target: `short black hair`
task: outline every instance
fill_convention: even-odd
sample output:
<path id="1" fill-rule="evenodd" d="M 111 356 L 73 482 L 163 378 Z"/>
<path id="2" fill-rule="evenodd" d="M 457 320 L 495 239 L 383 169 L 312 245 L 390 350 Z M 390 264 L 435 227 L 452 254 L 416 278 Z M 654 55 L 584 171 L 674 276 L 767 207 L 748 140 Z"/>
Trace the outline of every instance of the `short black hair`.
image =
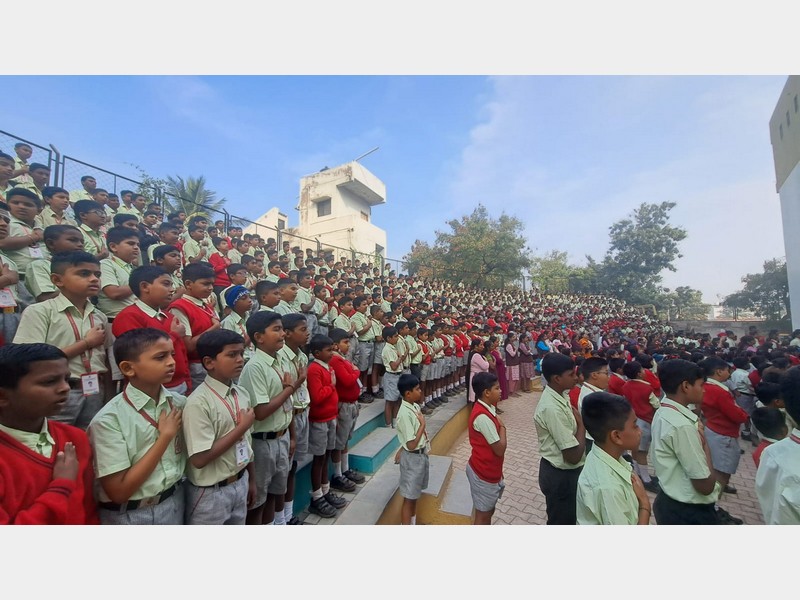
<path id="1" fill-rule="evenodd" d="M 795 366 L 788 370 L 783 376 L 781 380 L 781 389 L 782 397 L 786 411 L 796 423 L 800 421 L 800 366 Z"/>
<path id="2" fill-rule="evenodd" d="M 168 222 L 164 222 L 159 225 L 158 230 L 159 233 L 162 234 L 168 231 L 173 230 L 177 231 L 179 229 L 175 223 Z M 157 214 L 159 213 L 154 213 Z"/>
<path id="3" fill-rule="evenodd" d="M 613 358 L 609 360 L 609 368 L 611 372 L 615 373 L 624 366 L 626 362 L 624 358 Z"/>
<path id="4" fill-rule="evenodd" d="M 260 280 L 256 285 L 255 291 L 256 293 L 256 297 L 259 298 L 268 292 L 278 287 L 277 283 L 275 282 L 264 280 Z"/>
<path id="5" fill-rule="evenodd" d="M 661 362 L 659 366 L 659 379 L 663 390 L 668 394 L 672 394 L 676 393 L 683 382 L 693 385 L 698 379 L 705 380 L 705 376 L 702 369 L 696 363 L 682 359 L 669 359 Z"/>
<path id="6" fill-rule="evenodd" d="M 41 199 L 34 193 L 27 189 L 19 187 L 14 187 L 6 192 L 6 203 L 8 204 L 11 198 L 15 196 L 23 197 L 35 203 L 37 207 L 41 207 L 42 203 Z"/>
<path id="7" fill-rule="evenodd" d="M 309 353 L 313 355 L 314 354 L 326 348 L 327 347 L 335 345 L 333 341 L 330 337 L 322 334 L 315 334 L 311 339 L 309 343 Z"/>
<path id="8" fill-rule="evenodd" d="M 781 397 L 781 388 L 780 383 L 768 381 L 761 381 L 755 388 L 755 393 L 757 397 L 764 405 L 768 406 Z"/>
<path id="9" fill-rule="evenodd" d="M 629 379 L 635 379 L 638 373 L 643 370 L 643 366 L 637 361 L 633 361 L 626 363 L 623 367 L 623 375 Z"/>
<path id="10" fill-rule="evenodd" d="M 398 335 L 398 330 L 396 327 L 388 326 L 389 327 L 384 327 L 381 334 L 384 340 L 384 341 L 391 337 Z"/>
<path id="11" fill-rule="evenodd" d="M 74 214 L 79 222 L 81 221 L 80 215 L 89 213 L 94 210 L 104 211 L 103 206 L 99 203 L 93 200 L 80 200 L 74 203 L 73 210 Z"/>
<path id="12" fill-rule="evenodd" d="M 80 182 L 83 183 L 88 179 L 95 179 L 96 182 L 96 178 L 94 176 L 90 175 L 85 175 L 80 178 Z"/>
<path id="13" fill-rule="evenodd" d="M 125 240 L 134 238 L 138 240 L 140 235 L 134 230 L 126 227 L 116 226 L 108 230 L 106 237 L 106 241 L 109 246 L 112 244 L 119 244 Z"/>
<path id="14" fill-rule="evenodd" d="M 472 383 L 471 383 L 476 400 L 478 400 L 482 398 L 485 391 L 490 390 L 498 380 L 497 376 L 495 374 L 486 372 L 475 373 L 472 379 Z"/>
<path id="15" fill-rule="evenodd" d="M 716 356 L 710 356 L 697 363 L 702 369 L 706 377 L 711 377 L 717 370 L 729 370 L 729 364 L 722 359 Z"/>
<path id="16" fill-rule="evenodd" d="M 160 340 L 164 339 L 171 340 L 170 336 L 165 332 L 161 330 L 153 328 L 139 328 L 128 331 L 117 337 L 113 345 L 113 353 L 118 366 L 124 361 L 135 361 L 146 349 Z"/>
<path id="17" fill-rule="evenodd" d="M 282 314 L 272 311 L 258 311 L 250 316 L 246 323 L 247 333 L 251 340 L 255 340 L 255 333 L 263 333 L 270 325 L 276 321 L 282 321 Z"/>
<path id="18" fill-rule="evenodd" d="M 239 333 L 225 329 L 215 329 L 217 330 L 208 331 L 204 333 L 198 338 L 196 346 L 196 351 L 201 361 L 206 357 L 215 358 L 224 350 L 225 346 L 239 344 L 244 345 L 245 341 L 243 337 Z"/>
<path id="19" fill-rule="evenodd" d="M 55 186 L 45 186 L 42 190 L 42 195 L 49 198 L 53 197 L 56 193 L 60 193 L 69 194 L 67 190 L 61 187 Z"/>
<path id="20" fill-rule="evenodd" d="M 170 245 L 162 245 L 155 248 L 153 252 L 153 259 L 156 260 L 160 259 L 164 259 L 167 254 L 171 252 L 176 252 L 180 253 L 180 250 L 176 246 Z"/>
<path id="21" fill-rule="evenodd" d="M 80 229 L 73 225 L 63 224 L 65 225 L 52 225 L 48 226 L 44 229 L 43 236 L 44 241 L 54 241 L 69 232 L 76 231 L 80 233 Z"/>
<path id="22" fill-rule="evenodd" d="M 606 392 L 594 392 L 585 396 L 582 401 L 581 414 L 586 431 L 599 443 L 607 441 L 608 434 L 612 431 L 624 429 L 625 423 L 633 409 L 628 401 L 622 396 Z"/>
<path id="23" fill-rule="evenodd" d="M 329 332 L 329 337 L 335 342 L 333 343 L 338 343 L 344 339 L 349 339 L 350 336 L 348 332 L 340 328 L 336 327 Z"/>
<path id="24" fill-rule="evenodd" d="M 357 296 L 353 301 L 353 306 L 356 310 L 357 309 L 363 304 L 367 301 L 367 297 L 362 295 L 361 296 Z"/>
<path id="25" fill-rule="evenodd" d="M 548 383 L 554 376 L 561 375 L 569 371 L 573 371 L 575 367 L 574 361 L 568 356 L 558 353 L 549 353 L 542 360 L 541 367 L 542 373 Z"/>
<path id="26" fill-rule="evenodd" d="M 38 362 L 49 361 L 67 358 L 63 351 L 55 346 L 43 343 L 18 344 L 8 343 L 0 347 L 0 387 L 9 390 L 16 390 L 20 380 L 31 372 L 34 364 Z"/>
<path id="27" fill-rule="evenodd" d="M 588 379 L 592 373 L 608 369 L 608 361 L 599 357 L 589 357 L 582 362 L 580 370 L 585 380 Z"/>
<path id="28" fill-rule="evenodd" d="M 160 277 L 168 274 L 161 266 L 141 266 L 134 269 L 129 276 L 129 286 L 132 292 L 137 298 L 141 298 L 141 283 L 152 283 Z"/>
<path id="29" fill-rule="evenodd" d="M 307 319 L 305 315 L 300 313 L 289 313 L 282 316 L 282 325 L 285 330 L 293 331 L 297 327 L 303 323 L 307 323 Z"/>
<path id="30" fill-rule="evenodd" d="M 182 277 L 184 282 L 189 281 L 196 281 L 200 279 L 215 279 L 215 273 L 213 268 L 209 263 L 201 262 L 187 264 L 182 271 Z"/>
<path id="31" fill-rule="evenodd" d="M 80 264 L 89 263 L 99 265 L 99 260 L 93 255 L 84 251 L 73 251 L 69 252 L 63 252 L 54 254 L 51 258 L 51 273 L 63 274 L 67 267 L 74 267 Z"/>
<path id="32" fill-rule="evenodd" d="M 113 216 L 113 224 L 114 228 L 121 227 L 124 222 L 131 221 L 136 221 L 138 224 L 138 218 L 134 215 L 127 213 L 119 213 Z"/>
<path id="33" fill-rule="evenodd" d="M 246 267 L 240 263 L 233 263 L 227 267 L 226 270 L 228 277 L 235 275 L 238 271 L 247 271 Z"/>
<path id="34" fill-rule="evenodd" d="M 744 356 L 737 356 L 732 361 L 735 368 L 741 369 L 746 369 L 750 363 L 749 359 Z"/>
<path id="35" fill-rule="evenodd" d="M 753 426 L 764 436 L 770 438 L 774 439 L 783 434 L 784 430 L 787 426 L 785 416 L 778 408 L 764 407 L 756 407 L 751 416 Z"/>
<path id="36" fill-rule="evenodd" d="M 420 383 L 419 379 L 415 375 L 409 374 L 402 374 L 398 380 L 397 388 L 402 398 L 406 393 L 410 392 L 417 387 Z"/>

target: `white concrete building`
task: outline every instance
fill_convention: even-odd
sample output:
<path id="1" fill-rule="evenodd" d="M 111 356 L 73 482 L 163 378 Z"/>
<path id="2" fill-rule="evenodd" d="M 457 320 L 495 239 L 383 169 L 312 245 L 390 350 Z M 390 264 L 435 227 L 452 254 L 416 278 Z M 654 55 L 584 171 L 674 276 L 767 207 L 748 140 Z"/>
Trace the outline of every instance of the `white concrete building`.
<path id="1" fill-rule="evenodd" d="M 790 76 L 785 85 L 769 123 L 776 175 L 776 187 L 780 196 L 792 320 L 792 328 L 800 328 L 800 241 L 793 236 L 800 235 L 800 100 L 800 76 Z"/>
<path id="2" fill-rule="evenodd" d="M 276 230 L 286 230 L 289 222 L 287 215 L 279 210 L 277 207 L 273 207 L 256 220 L 256 225 L 248 225 L 242 232 L 252 234 L 257 234 L 266 239 L 272 237 L 276 237 Z"/>

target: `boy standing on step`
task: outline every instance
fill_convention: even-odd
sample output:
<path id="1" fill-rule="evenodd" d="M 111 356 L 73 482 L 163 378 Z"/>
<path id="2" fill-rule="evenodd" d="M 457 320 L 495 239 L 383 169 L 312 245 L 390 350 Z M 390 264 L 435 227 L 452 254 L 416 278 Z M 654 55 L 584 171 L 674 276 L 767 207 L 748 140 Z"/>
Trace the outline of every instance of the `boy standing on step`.
<path id="1" fill-rule="evenodd" d="M 401 448 L 395 456 L 395 462 L 400 464 L 400 475 L 399 490 L 403 500 L 401 524 L 406 525 L 416 524 L 416 503 L 429 482 L 429 459 L 428 454 L 430 446 L 426 432 L 425 419 L 420 408 L 423 398 L 419 380 L 414 375 L 404 374 L 399 377 L 397 387 L 402 397 L 397 417 L 396 429 Z"/>

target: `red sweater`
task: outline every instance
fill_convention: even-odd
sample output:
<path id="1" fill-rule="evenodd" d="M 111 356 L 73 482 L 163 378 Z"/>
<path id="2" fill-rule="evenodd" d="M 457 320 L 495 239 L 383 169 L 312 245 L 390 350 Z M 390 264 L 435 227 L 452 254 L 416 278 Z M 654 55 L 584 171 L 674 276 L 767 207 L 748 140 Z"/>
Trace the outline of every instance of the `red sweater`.
<path id="1" fill-rule="evenodd" d="M 94 478 L 91 450 L 87 434 L 78 428 L 50 420 L 47 425 L 55 443 L 51 458 L 47 458 L 31 450 L 0 430 L 0 524 L 78 525 L 83 524 L 99 524 L 93 492 Z M 78 479 L 74 481 L 66 479 L 52 479 L 53 467 L 58 451 L 62 451 L 67 441 L 74 444 L 79 463 Z"/>
<path id="2" fill-rule="evenodd" d="M 568 393 L 569 397 L 570 404 L 577 409 L 581 390 L 581 386 L 579 385 L 570 389 Z"/>
<path id="3" fill-rule="evenodd" d="M 609 379 L 608 390 L 611 393 L 618 395 L 623 395 L 623 387 L 626 382 L 622 377 L 612 373 Z"/>
<path id="4" fill-rule="evenodd" d="M 168 334 L 173 342 L 175 353 L 175 373 L 172 379 L 166 386 L 172 388 L 184 383 L 190 386 L 191 382 L 188 363 L 188 357 L 183 338 L 174 333 L 171 329 L 175 316 L 168 312 L 164 314 L 168 317 L 162 321 L 149 316 L 140 308 L 136 305 L 132 305 L 123 309 L 117 316 L 112 324 L 112 332 L 116 338 L 124 333 L 135 329 L 146 328 L 152 328 L 161 330 Z"/>
<path id="5" fill-rule="evenodd" d="M 169 309 L 176 308 L 182 311 L 188 318 L 193 338 L 206 331 L 212 326 L 216 314 L 209 304 L 205 304 L 203 308 L 183 296 L 170 304 Z M 188 353 L 188 359 L 190 363 L 200 363 L 199 355 L 195 352 Z"/>
<path id="6" fill-rule="evenodd" d="M 216 277 L 214 282 L 214 286 L 221 286 L 226 287 L 231 285 L 231 282 L 226 270 L 229 265 L 232 264 L 230 259 L 222 256 L 219 252 L 214 252 L 209 258 L 209 262 L 214 269 Z"/>
<path id="7" fill-rule="evenodd" d="M 748 420 L 748 414 L 735 403 L 733 394 L 713 383 L 705 382 L 704 387 L 704 394 L 701 407 L 702 412 L 706 419 L 706 427 L 718 434 L 738 438 L 739 434 L 739 426 Z"/>
<path id="8" fill-rule="evenodd" d="M 307 386 L 310 398 L 309 413 L 309 422 L 327 422 L 336 418 L 338 414 L 338 405 L 339 399 L 330 371 L 313 360 L 308 366 L 307 377 Z"/>
<path id="9" fill-rule="evenodd" d="M 622 394 L 632 406 L 637 418 L 644 420 L 648 423 L 652 423 L 655 410 L 649 401 L 650 395 L 654 390 L 648 382 L 639 380 L 630 380 L 624 383 L 622 390 Z"/>
<path id="10" fill-rule="evenodd" d="M 469 441 L 472 449 L 469 464 L 475 473 L 481 480 L 491 483 L 499 483 L 503 476 L 503 456 L 496 456 L 483 434 L 474 429 L 473 424 L 476 418 L 482 414 L 487 416 L 492 422 L 499 433 L 500 427 L 497 418 L 479 402 L 475 402 L 469 419 L 468 429 Z"/>
<path id="11" fill-rule="evenodd" d="M 650 369 L 643 369 L 644 374 L 643 379 L 648 382 L 651 386 L 655 395 L 660 399 L 662 395 L 662 390 L 659 378 Z"/>
<path id="12" fill-rule="evenodd" d="M 766 447 L 773 443 L 766 440 L 762 440 L 755 450 L 752 455 L 756 468 L 758 468 L 760 464 L 760 458 L 763 452 Z"/>
<path id="13" fill-rule="evenodd" d="M 330 361 L 329 365 L 334 372 L 336 377 L 336 382 L 335 386 L 339 402 L 352 403 L 357 401 L 360 394 L 360 388 L 358 383 L 360 372 L 357 367 L 338 354 L 334 354 Z"/>

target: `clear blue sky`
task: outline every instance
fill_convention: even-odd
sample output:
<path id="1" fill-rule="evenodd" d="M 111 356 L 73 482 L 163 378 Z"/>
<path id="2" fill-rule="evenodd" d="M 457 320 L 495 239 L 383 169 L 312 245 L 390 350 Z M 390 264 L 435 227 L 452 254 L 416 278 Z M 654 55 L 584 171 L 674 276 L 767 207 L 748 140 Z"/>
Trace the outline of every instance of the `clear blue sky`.
<path id="1" fill-rule="evenodd" d="M 153 175 L 205 176 L 209 187 L 228 199 L 229 212 L 253 219 L 277 205 L 297 224 L 295 207 L 301 175 L 349 161 L 377 145 L 381 148 L 362 162 L 387 184 L 387 203 L 374 209 L 372 222 L 388 231 L 388 256 L 401 259 L 416 238 L 432 241 L 447 219 L 460 217 L 482 201 L 495 216 L 504 210 L 525 220 L 531 247 L 539 251 L 566 249 L 577 263 L 588 253 L 599 259 L 607 248 L 607 228 L 642 202 L 676 201 L 672 221 L 688 230 L 677 272 L 664 274 L 666 286 L 689 285 L 702 290 L 709 303 L 739 287 L 742 274 L 759 271 L 763 260 L 784 254 L 778 197 L 775 191 L 768 123 L 785 77 L 562 77 L 396 76 L 53 77 L 3 77 L 0 128 L 43 145 L 54 143 L 63 153 L 123 174 L 135 175 L 128 162 L 140 165 Z"/>

